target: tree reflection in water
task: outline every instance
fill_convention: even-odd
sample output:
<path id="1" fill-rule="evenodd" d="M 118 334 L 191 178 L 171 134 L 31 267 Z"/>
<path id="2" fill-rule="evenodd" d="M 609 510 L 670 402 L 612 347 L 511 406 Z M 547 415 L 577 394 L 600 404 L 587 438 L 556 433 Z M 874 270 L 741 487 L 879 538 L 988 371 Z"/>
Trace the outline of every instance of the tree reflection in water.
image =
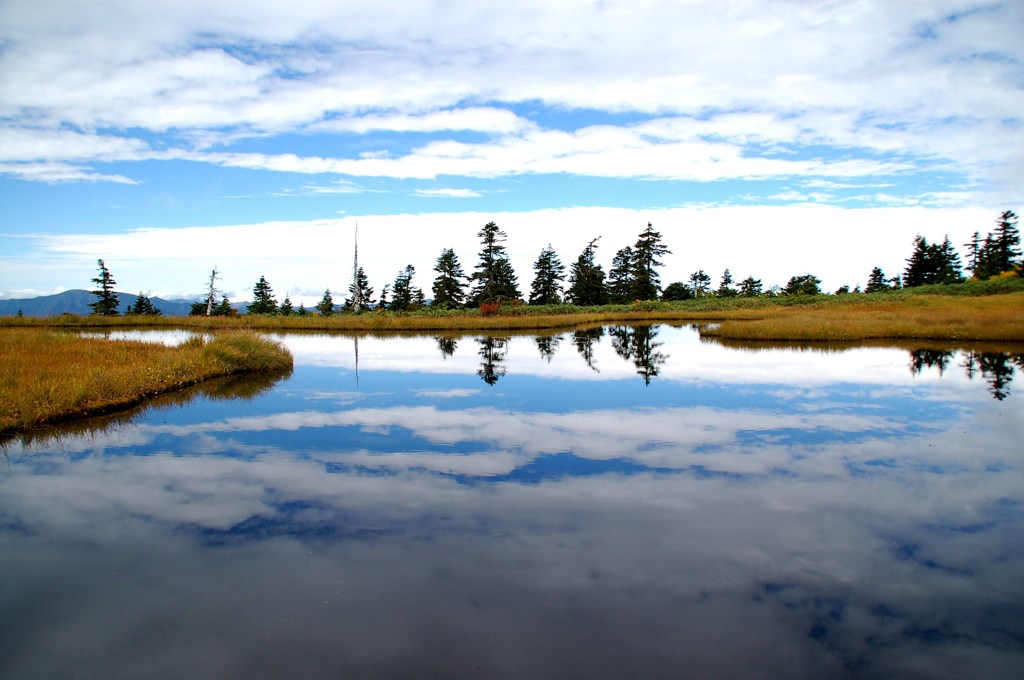
<path id="1" fill-rule="evenodd" d="M 479 347 L 478 355 L 483 359 L 477 374 L 489 385 L 495 385 L 500 377 L 504 376 L 507 370 L 503 364 L 506 354 L 509 337 L 485 337 L 477 339 Z"/>
<path id="2" fill-rule="evenodd" d="M 966 376 L 972 380 L 979 374 L 988 383 L 990 394 L 1000 402 L 1010 396 L 1010 385 L 1015 373 L 1015 366 L 1024 369 L 1024 354 L 1004 352 L 983 352 L 969 351 L 964 353 L 964 358 L 960 365 L 965 371 Z M 910 352 L 910 369 L 913 376 L 922 373 L 925 368 L 934 369 L 942 376 L 956 355 L 955 351 L 929 349 L 917 349 Z"/>

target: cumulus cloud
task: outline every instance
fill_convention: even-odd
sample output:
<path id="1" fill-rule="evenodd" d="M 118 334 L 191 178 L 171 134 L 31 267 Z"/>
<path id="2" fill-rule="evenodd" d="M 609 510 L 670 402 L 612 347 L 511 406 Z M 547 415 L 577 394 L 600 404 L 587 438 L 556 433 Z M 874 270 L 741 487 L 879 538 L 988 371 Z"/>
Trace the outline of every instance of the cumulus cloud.
<path id="1" fill-rule="evenodd" d="M 817 174 L 834 177 L 891 172 L 893 162 L 768 159 L 750 153 L 750 144 L 800 143 L 943 159 L 970 173 L 1005 173 L 1020 165 L 1019 146 L 1004 143 L 1020 130 L 1022 47 L 1004 27 L 1020 22 L 1022 9 L 1015 3 L 978 7 L 956 0 L 933 2 L 835 4 L 831 2 L 783 3 L 518 3 L 513 7 L 436 7 L 433 3 L 411 1 L 385 7 L 372 3 L 296 3 L 287 8 L 242 6 L 235 2 L 177 3 L 172 7 L 119 2 L 76 10 L 73 23 L 49 2 L 8 2 L 0 12 L 5 48 L 0 64 L 0 112 L 7 121 L 54 131 L 67 124 L 81 130 L 110 129 L 132 140 L 133 131 L 253 133 L 308 131 L 354 134 L 474 131 L 492 138 L 474 143 L 445 138 L 391 160 L 238 153 L 191 156 L 194 160 L 279 171 L 417 177 L 446 173 L 482 176 L 524 172 L 574 173 L 697 179 Z M 642 126 L 559 130 L 512 109 L 535 105 L 544 108 L 638 113 L 664 119 Z M 701 131 L 697 138 L 656 144 L 645 137 L 681 127 Z"/>

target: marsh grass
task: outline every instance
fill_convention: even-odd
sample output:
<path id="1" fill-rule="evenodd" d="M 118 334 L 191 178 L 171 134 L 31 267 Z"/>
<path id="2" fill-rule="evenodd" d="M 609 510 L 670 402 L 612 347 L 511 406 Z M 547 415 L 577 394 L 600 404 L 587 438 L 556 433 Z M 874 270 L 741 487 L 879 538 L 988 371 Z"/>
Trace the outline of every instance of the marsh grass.
<path id="1" fill-rule="evenodd" d="M 759 341 L 813 341 L 844 342 L 874 340 L 918 340 L 1024 342 L 1024 292 L 1003 295 L 983 296 L 950 296 L 936 295 L 890 296 L 876 299 L 868 303 L 829 306 L 781 307 L 766 309 L 760 317 L 742 320 L 724 319 L 703 330 L 702 335 L 709 337 Z"/>
<path id="2" fill-rule="evenodd" d="M 84 338 L 73 334 L 44 329 L 26 328 L 0 328 L 0 433 L 18 432 L 45 424 L 122 409 L 154 396 L 183 388 L 214 377 L 253 372 L 272 373 L 289 371 L 292 365 L 292 356 L 281 345 L 248 330 L 217 334 L 210 341 L 196 336 L 177 348 L 144 342 Z"/>

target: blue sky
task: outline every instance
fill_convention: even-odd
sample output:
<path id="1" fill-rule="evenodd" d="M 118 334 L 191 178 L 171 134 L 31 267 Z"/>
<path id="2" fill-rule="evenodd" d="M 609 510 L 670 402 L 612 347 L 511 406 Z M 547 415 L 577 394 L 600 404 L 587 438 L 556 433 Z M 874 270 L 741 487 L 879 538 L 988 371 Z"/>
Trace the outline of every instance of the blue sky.
<path id="1" fill-rule="evenodd" d="M 651 221 L 672 251 L 661 270 L 664 284 L 704 268 L 716 283 L 724 269 L 781 286 L 792 274 L 815 273 L 827 289 L 864 283 L 873 265 L 898 274 L 917 234 L 964 243 L 973 231 L 988 232 L 1002 209 L 1022 210 L 1024 78 L 1024 5 L 934 0 L 915 2 L 344 2 L 111 2 L 69 10 L 63 2 L 7 0 L 0 13 L 0 297 L 25 297 L 87 287 L 102 256 L 123 290 L 170 297 L 199 295 L 213 266 L 222 273 L 221 288 L 234 299 L 246 299 L 262 274 L 281 298 L 316 302 L 326 287 L 341 292 L 350 281 L 354 228 L 358 220 L 361 263 L 377 291 L 408 263 L 416 267 L 418 284 L 428 290 L 440 250 L 453 247 L 468 272 L 475 266 L 480 226 L 493 219 L 503 228 L 522 291 L 528 292 L 534 259 L 549 242 L 569 265 L 592 238 L 601 236 L 599 258 L 605 265 Z"/>

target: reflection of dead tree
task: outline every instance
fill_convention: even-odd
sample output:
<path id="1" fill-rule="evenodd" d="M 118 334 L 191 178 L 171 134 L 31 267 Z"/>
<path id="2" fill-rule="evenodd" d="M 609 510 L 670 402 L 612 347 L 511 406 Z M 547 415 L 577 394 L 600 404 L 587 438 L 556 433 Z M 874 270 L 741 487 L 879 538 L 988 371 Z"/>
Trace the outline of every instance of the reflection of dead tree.
<path id="1" fill-rule="evenodd" d="M 588 367 L 597 372 L 601 371 L 596 367 L 594 357 L 594 345 L 604 334 L 604 328 L 595 328 L 586 330 L 574 331 L 573 340 L 577 350 L 583 358 Z"/>
<path id="2" fill-rule="evenodd" d="M 506 369 L 503 365 L 505 357 L 505 352 L 509 338 L 500 338 L 489 337 L 476 340 L 480 347 L 479 354 L 483 360 L 480 368 L 476 373 L 489 385 L 494 385 L 500 378 L 506 374 Z"/>

